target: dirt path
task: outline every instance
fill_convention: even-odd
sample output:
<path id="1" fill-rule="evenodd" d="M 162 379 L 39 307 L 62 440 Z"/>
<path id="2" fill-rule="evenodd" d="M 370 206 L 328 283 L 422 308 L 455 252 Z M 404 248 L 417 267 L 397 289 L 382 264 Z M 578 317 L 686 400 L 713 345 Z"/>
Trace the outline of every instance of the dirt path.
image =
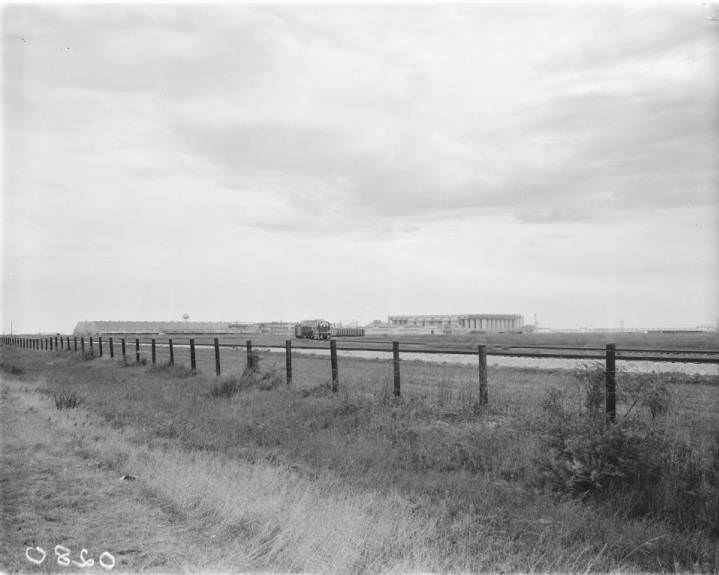
<path id="1" fill-rule="evenodd" d="M 205 533 L 197 526 L 189 526 L 182 516 L 143 487 L 142 481 L 121 480 L 121 472 L 86 448 L 83 438 L 52 425 L 51 417 L 58 415 L 51 397 L 38 391 L 37 385 L 4 376 L 0 386 L 0 437 L 2 441 L 0 476 L 1 537 L 0 542 L 0 571 L 32 573 L 65 572 L 90 572 L 95 573 L 160 571 L 164 572 L 201 571 L 212 569 L 212 535 Z M 85 557 L 95 559 L 95 566 L 60 565 L 54 550 L 57 544 L 72 550 L 68 559 L 79 561 L 81 549 L 88 549 Z M 41 547 L 47 555 L 41 564 L 34 564 L 26 556 L 26 548 Z M 110 570 L 99 565 L 99 557 L 105 550 L 113 556 L 116 565 Z M 43 557 L 41 551 L 34 549 L 27 553 L 38 560 Z M 101 430 L 88 428 L 87 438 Z M 110 556 L 104 555 L 104 565 L 111 565 Z"/>

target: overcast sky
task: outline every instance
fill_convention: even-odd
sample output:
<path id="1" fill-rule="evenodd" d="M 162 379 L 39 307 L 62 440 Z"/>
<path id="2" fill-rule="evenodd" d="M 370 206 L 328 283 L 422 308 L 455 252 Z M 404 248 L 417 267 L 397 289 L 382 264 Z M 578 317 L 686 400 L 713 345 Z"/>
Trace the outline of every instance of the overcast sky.
<path id="1" fill-rule="evenodd" d="M 548 327 L 713 325 L 719 313 L 719 22 L 706 19 L 719 9 L 699 4 L 588 7 L 521 5 L 310 7 L 163 5 L 11 6 L 3 11 L 3 209 L 2 331 L 67 331 L 80 319 L 179 320 L 185 311 L 195 320 L 296 320 L 312 317 L 362 322 L 402 313 L 519 313 Z"/>

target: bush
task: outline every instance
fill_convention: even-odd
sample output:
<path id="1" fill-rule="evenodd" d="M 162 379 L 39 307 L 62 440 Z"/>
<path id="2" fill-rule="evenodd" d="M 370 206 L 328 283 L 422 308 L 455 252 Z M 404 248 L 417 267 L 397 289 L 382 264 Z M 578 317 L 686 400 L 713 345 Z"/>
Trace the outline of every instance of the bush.
<path id="1" fill-rule="evenodd" d="M 593 417 L 598 415 L 604 410 L 605 404 L 605 371 L 601 364 L 587 364 L 574 372 L 574 376 L 584 396 L 584 407 L 589 415 Z"/>
<path id="2" fill-rule="evenodd" d="M 75 392 L 62 391 L 54 394 L 54 399 L 57 410 L 64 409 L 68 409 L 77 408 L 80 404 L 80 400 Z"/>
<path id="3" fill-rule="evenodd" d="M 97 357 L 98 357 L 94 349 L 90 349 L 92 350 L 87 350 L 81 353 L 81 359 L 84 361 L 89 361 L 93 360 Z"/>
<path id="4" fill-rule="evenodd" d="M 646 410 L 650 415 L 652 420 L 669 413 L 673 400 L 673 395 L 668 385 L 654 373 L 626 374 L 619 392 L 626 403 L 631 403 L 627 415 L 637 406 Z"/>
<path id="5" fill-rule="evenodd" d="M 715 440 L 716 444 L 708 456 L 671 432 L 669 420 L 659 418 L 671 409 L 671 396 L 666 388 L 650 376 L 622 379 L 624 399 L 630 406 L 614 425 L 606 422 L 596 390 L 598 377 L 595 373 L 579 374 L 586 393 L 583 405 L 573 409 L 562 390 L 550 390 L 542 404 L 543 419 L 540 424 L 542 450 L 537 460 L 539 471 L 538 483 L 556 492 L 604 503 L 614 504 L 629 516 L 650 516 L 674 522 L 682 526 L 719 530 L 719 431 Z"/>
<path id="6" fill-rule="evenodd" d="M 120 361 L 121 367 L 129 367 L 146 366 L 148 362 L 146 358 L 141 357 L 138 363 L 135 358 L 128 355 L 121 357 Z"/>
<path id="7" fill-rule="evenodd" d="M 264 369 L 260 367 L 260 359 L 259 355 L 253 352 L 250 362 L 243 372 L 239 377 L 235 375 L 230 375 L 221 377 L 218 382 L 213 384 L 210 389 L 210 395 L 213 397 L 223 397 L 228 398 L 244 390 L 251 388 L 256 388 L 265 391 L 273 389 L 277 387 L 282 383 L 282 379 L 278 371 L 274 366 Z"/>
<path id="8" fill-rule="evenodd" d="M 22 374 L 24 370 L 21 368 L 12 364 L 1 363 L 0 366 L 2 370 L 12 375 L 18 375 Z"/>

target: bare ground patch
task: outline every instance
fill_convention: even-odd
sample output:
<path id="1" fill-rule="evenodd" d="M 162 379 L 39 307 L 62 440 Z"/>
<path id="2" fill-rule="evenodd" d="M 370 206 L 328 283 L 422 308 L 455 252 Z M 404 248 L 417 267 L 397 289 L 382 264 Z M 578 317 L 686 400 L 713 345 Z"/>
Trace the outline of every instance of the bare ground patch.
<path id="1" fill-rule="evenodd" d="M 9 572 L 106 572 L 98 566 L 82 569 L 74 565 L 64 567 L 58 564 L 53 549 L 58 543 L 72 550 L 71 559 L 78 560 L 81 549 L 85 548 L 96 562 L 102 552 L 107 551 L 115 557 L 116 565 L 113 571 L 143 572 L 148 571 L 174 572 L 211 569 L 218 559 L 211 532 L 205 532 L 197 525 L 191 526 L 165 501 L 152 494 L 141 481 L 122 480 L 123 468 L 112 464 L 113 453 L 102 459 L 89 446 L 98 430 L 87 425 L 80 437 L 57 425 L 55 419 L 65 414 L 55 411 L 51 397 L 37 393 L 33 385 L 5 379 L 2 384 L 1 406 L 2 464 L 0 468 L 2 535 L 0 542 L 0 569 Z M 48 555 L 41 565 L 34 565 L 25 557 L 26 547 L 42 547 Z M 238 562 L 238 570 L 247 569 L 247 563 Z"/>

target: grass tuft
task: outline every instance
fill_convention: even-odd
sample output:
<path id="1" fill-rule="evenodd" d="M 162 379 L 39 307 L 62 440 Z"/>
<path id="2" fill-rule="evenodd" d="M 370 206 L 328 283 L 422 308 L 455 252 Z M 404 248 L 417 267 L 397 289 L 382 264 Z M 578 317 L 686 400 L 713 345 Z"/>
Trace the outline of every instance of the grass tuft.
<path id="1" fill-rule="evenodd" d="M 95 351 L 94 349 L 90 350 L 87 350 L 81 353 L 81 360 L 84 361 L 90 361 L 96 359 L 98 356 Z"/>
<path id="2" fill-rule="evenodd" d="M 121 367 L 135 367 L 146 366 L 148 363 L 147 358 L 141 357 L 139 362 L 130 356 L 126 355 L 121 357 L 120 362 Z"/>
<path id="3" fill-rule="evenodd" d="M 170 363 L 168 359 L 168 361 L 153 365 L 148 369 L 151 373 L 168 375 L 168 377 L 181 379 L 197 375 L 197 372 L 185 365 L 178 365 Z"/>
<path id="4" fill-rule="evenodd" d="M 283 382 L 281 375 L 275 366 L 265 367 L 261 367 L 260 356 L 254 353 L 249 364 L 240 376 L 233 374 L 221 377 L 219 381 L 213 384 L 210 389 L 210 396 L 217 398 L 229 398 L 241 392 L 252 388 L 267 391 L 274 389 L 280 386 Z"/>
<path id="5" fill-rule="evenodd" d="M 58 410 L 65 409 L 73 409 L 78 407 L 81 402 L 76 392 L 64 390 L 54 394 L 55 405 Z"/>
<path id="6" fill-rule="evenodd" d="M 3 363 L 0 364 L 0 368 L 7 373 L 14 375 L 18 375 L 22 374 L 24 370 L 18 366 L 11 364 Z"/>

